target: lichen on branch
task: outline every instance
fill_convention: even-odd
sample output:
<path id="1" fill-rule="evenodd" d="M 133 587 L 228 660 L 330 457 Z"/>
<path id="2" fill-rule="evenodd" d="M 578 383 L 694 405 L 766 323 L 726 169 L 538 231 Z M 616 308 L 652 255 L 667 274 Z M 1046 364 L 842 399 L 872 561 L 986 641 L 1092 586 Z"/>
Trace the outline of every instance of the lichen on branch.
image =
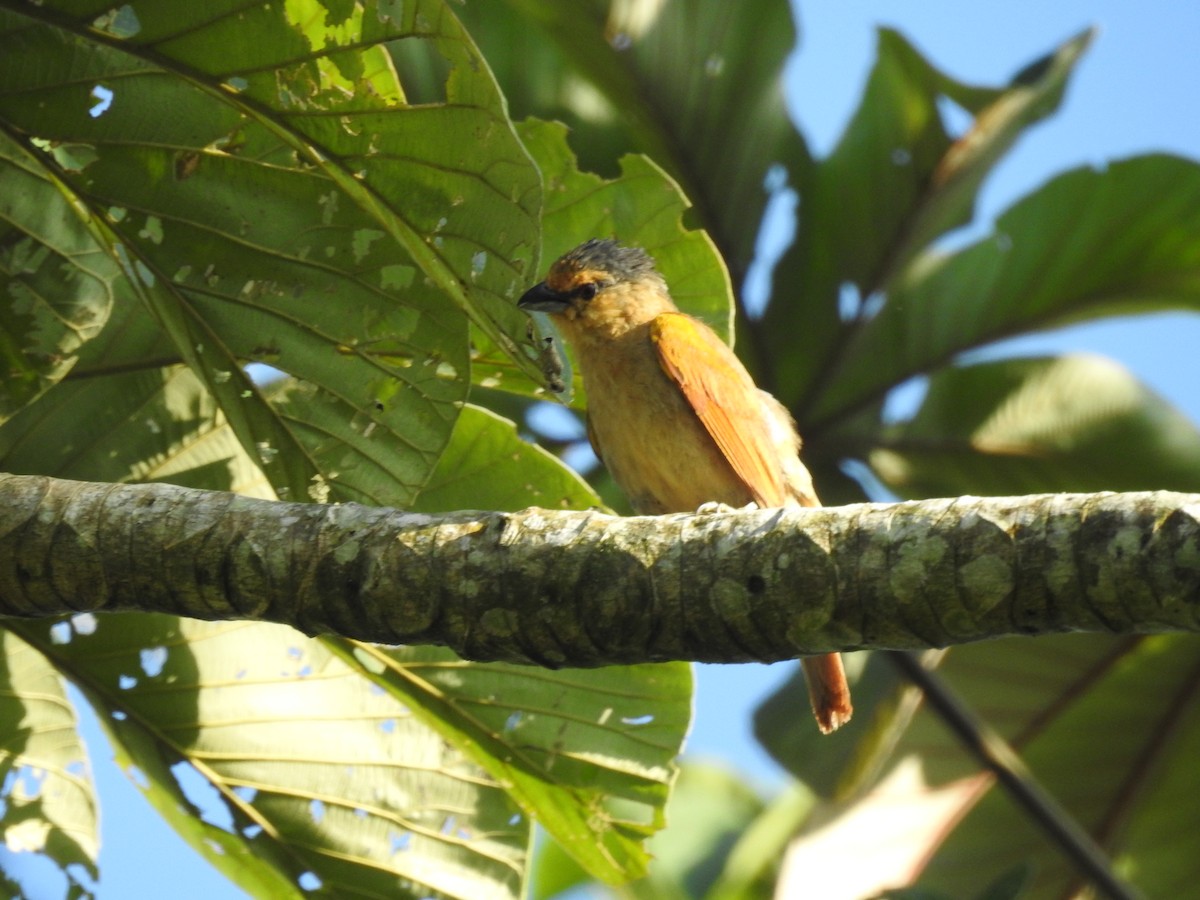
<path id="1" fill-rule="evenodd" d="M 1200 631 L 1200 496 L 1164 492 L 949 499 L 827 508 L 621 518 L 599 513 L 531 509 L 515 513 L 465 511 L 433 516 L 365 506 L 276 502 L 165 485 L 93 484 L 30 476 L 0 475 L 0 612 L 12 616 L 52 616 L 75 612 L 157 611 L 208 619 L 256 619 L 386 644 L 423 643 L 449 646 L 466 659 L 583 667 L 678 659 L 716 662 L 773 661 L 830 650 L 943 646 L 1012 634 L 1043 634 L 1070 630 L 1123 632 Z"/>

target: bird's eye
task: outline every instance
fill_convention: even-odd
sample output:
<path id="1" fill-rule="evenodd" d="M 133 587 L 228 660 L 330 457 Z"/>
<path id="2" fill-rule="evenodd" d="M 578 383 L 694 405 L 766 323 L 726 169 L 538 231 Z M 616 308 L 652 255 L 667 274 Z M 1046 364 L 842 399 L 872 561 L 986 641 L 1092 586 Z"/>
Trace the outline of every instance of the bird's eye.
<path id="1" fill-rule="evenodd" d="M 588 282 L 582 284 L 575 288 L 574 293 L 576 296 L 585 301 L 589 301 L 594 298 L 597 292 L 598 288 L 597 284 L 593 282 Z"/>

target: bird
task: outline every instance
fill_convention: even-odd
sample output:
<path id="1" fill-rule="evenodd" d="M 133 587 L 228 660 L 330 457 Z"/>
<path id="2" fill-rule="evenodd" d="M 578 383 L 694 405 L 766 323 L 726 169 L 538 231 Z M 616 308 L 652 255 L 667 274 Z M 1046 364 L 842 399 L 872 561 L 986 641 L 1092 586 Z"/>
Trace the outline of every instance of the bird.
<path id="1" fill-rule="evenodd" d="M 544 280 L 527 290 L 518 301 L 518 309 L 548 314 L 573 353 L 587 395 L 587 432 L 592 446 L 637 513 L 651 515 L 696 511 L 714 503 L 736 508 L 819 507 L 810 474 L 799 458 L 800 438 L 788 410 L 770 394 L 759 389 L 732 349 L 705 323 L 678 310 L 653 259 L 644 249 L 594 237 L 569 251 L 551 265 Z M 830 653 L 801 659 L 817 726 L 825 734 L 849 721 L 853 708 L 840 654 Z"/>

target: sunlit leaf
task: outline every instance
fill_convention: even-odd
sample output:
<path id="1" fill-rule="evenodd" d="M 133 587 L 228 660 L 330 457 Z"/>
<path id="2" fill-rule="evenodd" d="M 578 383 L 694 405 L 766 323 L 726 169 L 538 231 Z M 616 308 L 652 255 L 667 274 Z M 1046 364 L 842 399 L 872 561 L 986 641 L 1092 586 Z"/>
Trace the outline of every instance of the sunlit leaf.
<path id="1" fill-rule="evenodd" d="M 768 308 L 764 336 L 770 347 L 784 400 L 799 404 L 804 425 L 845 413 L 841 381 L 855 385 L 860 377 L 877 383 L 886 370 L 875 357 L 861 355 L 845 346 L 867 316 L 880 291 L 889 291 L 910 260 L 937 236 L 970 220 L 980 182 L 1023 132 L 1057 108 L 1067 80 L 1090 39 L 1088 33 L 1072 39 L 1049 56 L 1026 67 L 1002 88 L 978 88 L 965 85 L 939 71 L 896 31 L 880 29 L 876 61 L 859 105 L 833 153 L 811 170 L 811 178 L 800 183 L 801 205 L 797 237 L 776 271 L 777 296 Z M 960 137 L 952 134 L 939 105 L 948 100 L 973 115 L 972 125 Z M 892 305 L 901 316 L 906 308 L 893 299 Z M 848 294 L 858 301 L 847 307 Z"/>
<path id="2" fill-rule="evenodd" d="M 317 475 L 329 483 L 332 498 L 403 504 L 417 494 L 448 438 L 467 387 L 466 318 L 506 348 L 525 321 L 510 302 L 537 247 L 538 176 L 504 116 L 503 101 L 472 44 L 442 2 L 333 9 L 309 1 L 229 10 L 150 3 L 127 4 L 95 33 L 89 16 L 58 15 L 49 4 L 4 13 L 0 25 L 6 49 L 0 69 L 7 90 L 0 102 L 0 117 L 19 133 L 88 149 L 87 162 L 74 172 L 47 157 L 44 164 L 71 188 L 128 259 L 128 277 L 163 324 L 179 356 L 198 373 L 277 489 L 302 498 Z M 397 42 L 447 61 L 447 75 L 431 102 L 410 103 L 387 52 Z M 241 371 L 242 361 L 266 360 L 305 384 L 278 407 L 267 402 Z M 146 109 L 171 109 L 172 115 L 146 115 Z"/>
<path id="3" fill-rule="evenodd" d="M 642 842 L 665 824 L 663 810 L 675 772 L 675 762 L 691 717 L 691 667 L 681 663 L 559 671 L 499 664 L 468 664 L 437 648 L 374 649 L 335 642 L 337 652 L 377 677 L 380 684 L 413 709 L 421 709 L 428 723 L 465 751 L 508 789 L 515 801 L 594 877 L 611 882 L 644 875 L 648 857 Z"/>
<path id="4" fill-rule="evenodd" d="M 451 442 L 426 486 L 412 509 L 433 512 L 465 509 L 516 510 L 533 505 L 556 509 L 578 509 L 601 505 L 601 501 L 582 478 L 542 448 L 521 439 L 512 423 L 480 407 L 466 406 L 459 416 Z"/>
<path id="5" fill-rule="evenodd" d="M 874 470 L 891 490 L 906 497 L 957 496 L 961 494 L 1006 495 L 1060 491 L 1141 490 L 1200 490 L 1200 431 L 1182 414 L 1114 362 L 1095 356 L 1066 356 L 1053 358 L 1003 360 L 941 370 L 931 381 L 929 391 L 915 418 L 890 430 L 870 458 Z"/>
<path id="6" fill-rule="evenodd" d="M 182 365 L 160 367 L 166 338 L 156 324 L 129 296 L 118 300 L 105 331 L 81 350 L 80 361 L 70 375 L 0 427 L 0 466 L 9 471 L 108 482 L 165 481 L 208 490 L 230 490 L 271 499 L 275 496 L 257 463 L 246 454 L 210 395 L 191 371 Z"/>
<path id="7" fill-rule="evenodd" d="M 1165 309 L 1200 309 L 1200 163 L 1162 155 L 1133 158 L 1100 171 L 1085 168 L 1067 172 L 1013 206 L 997 220 L 994 234 L 954 254 L 933 253 L 919 260 L 893 287 L 882 310 L 858 329 L 843 349 L 835 368 L 827 373 L 828 387 L 818 402 L 820 420 L 872 400 L 911 375 L 935 370 L 962 352 L 1015 334 L 1108 315 L 1145 313 Z"/>
<path id="8" fill-rule="evenodd" d="M 370 690 L 370 682 L 315 641 L 285 627 L 247 623 L 214 624 L 139 614 L 99 618 L 95 632 L 56 645 L 47 640 L 43 625 L 21 628 L 89 695 L 117 749 L 119 762 L 160 813 L 211 863 L 254 896 L 303 896 L 317 884 L 336 896 L 453 897 L 518 897 L 531 823 L 518 814 L 502 788 L 386 692 Z"/>
<path id="9" fill-rule="evenodd" d="M 8 852 L 44 854 L 60 868 L 70 884 L 77 884 L 69 867 L 80 866 L 93 878 L 97 877 L 98 827 L 96 802 L 87 753 L 75 730 L 77 721 L 61 679 L 51 664 L 37 651 L 12 632 L 0 630 L 0 727 L 4 733 L 3 750 L 0 754 L 0 799 L 0 829 Z"/>

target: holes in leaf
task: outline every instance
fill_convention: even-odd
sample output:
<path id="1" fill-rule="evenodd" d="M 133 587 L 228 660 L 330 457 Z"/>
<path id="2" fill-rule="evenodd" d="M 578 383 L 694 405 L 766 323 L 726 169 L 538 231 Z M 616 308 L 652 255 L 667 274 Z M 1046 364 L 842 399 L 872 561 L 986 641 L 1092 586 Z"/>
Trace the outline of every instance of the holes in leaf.
<path id="1" fill-rule="evenodd" d="M 849 322 L 858 317 L 862 308 L 862 298 L 857 286 L 851 282 L 844 282 L 839 286 L 838 305 L 839 318 L 844 322 Z"/>
<path id="2" fill-rule="evenodd" d="M 924 402 L 929 386 L 929 378 L 923 374 L 906 379 L 887 393 L 880 419 L 887 424 L 894 424 L 911 420 Z"/>
<path id="3" fill-rule="evenodd" d="M 763 187 L 768 199 L 756 241 L 754 258 L 747 272 L 743 288 L 744 302 L 748 317 L 754 321 L 762 317 L 772 293 L 774 271 L 783 255 L 794 241 L 797 221 L 798 193 L 790 186 L 788 171 L 782 164 L 774 163 L 769 168 L 764 178 Z"/>
<path id="4" fill-rule="evenodd" d="M 324 802 L 315 798 L 309 802 L 309 815 L 315 824 L 319 824 L 324 820 L 326 808 Z"/>
<path id="5" fill-rule="evenodd" d="M 92 23 L 93 28 L 112 37 L 123 40 L 136 36 L 141 31 L 141 23 L 131 5 L 126 4 L 101 14 Z"/>
<path id="6" fill-rule="evenodd" d="M 163 237 L 162 224 L 161 220 L 156 216 L 151 215 L 147 217 L 144 227 L 138 231 L 138 236 L 143 239 L 147 240 L 156 245 L 161 245 Z"/>
<path id="7" fill-rule="evenodd" d="M 525 718 L 525 714 L 521 711 L 515 711 L 507 717 L 503 730 L 507 732 L 512 731 L 522 724 Z"/>
<path id="8" fill-rule="evenodd" d="M 485 251 L 481 250 L 472 255 L 471 266 L 471 276 L 472 280 L 477 279 L 483 272 L 487 263 L 488 257 Z"/>
<path id="9" fill-rule="evenodd" d="M 10 771 L 4 781 L 2 792 L 5 797 L 14 796 L 19 802 L 37 799 L 42 793 L 43 787 L 47 774 L 46 770 L 27 765 L 22 765 Z"/>
<path id="10" fill-rule="evenodd" d="M 93 118 L 97 118 L 101 116 L 109 110 L 112 104 L 114 97 L 114 92 L 110 89 L 102 85 L 98 84 L 93 87 L 90 96 L 96 101 L 88 108 L 88 115 Z"/>
<path id="11" fill-rule="evenodd" d="M 319 877 L 311 871 L 306 871 L 298 877 L 297 882 L 301 889 L 308 891 L 314 891 L 318 890 L 322 887 L 323 883 Z"/>
<path id="12" fill-rule="evenodd" d="M 444 104 L 447 100 L 446 84 L 451 70 L 449 62 L 439 54 L 431 41 L 415 37 L 390 42 L 388 48 L 408 104 Z"/>
<path id="13" fill-rule="evenodd" d="M 168 650 L 160 645 L 155 647 L 145 648 L 139 651 L 139 662 L 144 673 L 151 678 L 157 677 L 162 672 L 168 657 Z"/>

